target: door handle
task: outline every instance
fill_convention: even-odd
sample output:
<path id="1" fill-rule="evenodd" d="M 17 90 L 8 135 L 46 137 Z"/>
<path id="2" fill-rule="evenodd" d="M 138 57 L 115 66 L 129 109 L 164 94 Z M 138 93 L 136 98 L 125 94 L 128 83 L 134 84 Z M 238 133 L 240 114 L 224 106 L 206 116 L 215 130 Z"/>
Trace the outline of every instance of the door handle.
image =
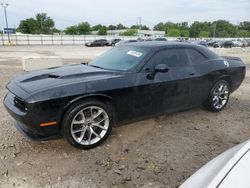
<path id="1" fill-rule="evenodd" d="M 194 72 L 190 72 L 192 73 L 190 73 L 188 74 L 192 76 L 196 74 Z"/>

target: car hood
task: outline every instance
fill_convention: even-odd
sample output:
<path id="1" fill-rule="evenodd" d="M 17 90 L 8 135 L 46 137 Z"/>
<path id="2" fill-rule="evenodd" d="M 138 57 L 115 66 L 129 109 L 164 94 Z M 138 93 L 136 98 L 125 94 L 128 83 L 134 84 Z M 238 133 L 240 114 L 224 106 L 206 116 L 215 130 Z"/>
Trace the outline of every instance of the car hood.
<path id="1" fill-rule="evenodd" d="M 84 83 L 93 81 L 113 78 L 121 76 L 120 72 L 110 71 L 106 70 L 85 65 L 81 64 L 77 64 L 73 65 L 68 65 L 60 67 L 40 70 L 28 72 L 18 76 L 13 79 L 7 86 L 8 90 L 15 94 L 15 92 L 18 88 L 31 95 L 35 93 L 57 87 L 70 85 L 72 84 L 79 83 L 83 84 Z M 24 98 L 21 95 L 20 98 Z"/>
<path id="2" fill-rule="evenodd" d="M 218 186 L 223 179 L 235 165 L 250 148 L 250 140 L 247 141 L 232 148 L 224 152 L 209 162 L 196 172 L 182 184 L 179 188 L 210 188 L 214 188 Z"/>

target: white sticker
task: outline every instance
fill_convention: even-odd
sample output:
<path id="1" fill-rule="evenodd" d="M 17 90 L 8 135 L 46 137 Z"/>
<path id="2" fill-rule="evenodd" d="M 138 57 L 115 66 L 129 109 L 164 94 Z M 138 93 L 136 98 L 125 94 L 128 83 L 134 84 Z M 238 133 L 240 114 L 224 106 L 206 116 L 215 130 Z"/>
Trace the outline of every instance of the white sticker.
<path id="1" fill-rule="evenodd" d="M 131 50 L 126 53 L 133 56 L 134 56 L 138 58 L 143 55 L 143 53 Z"/>
<path id="2" fill-rule="evenodd" d="M 229 65 L 228 61 L 225 61 L 224 59 L 224 65 L 227 67 L 229 67 Z"/>

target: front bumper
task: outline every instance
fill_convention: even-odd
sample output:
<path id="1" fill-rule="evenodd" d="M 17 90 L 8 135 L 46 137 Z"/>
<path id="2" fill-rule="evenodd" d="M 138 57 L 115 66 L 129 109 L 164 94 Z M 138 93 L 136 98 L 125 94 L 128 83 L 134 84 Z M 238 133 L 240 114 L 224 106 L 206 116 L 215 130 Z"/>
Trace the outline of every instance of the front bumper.
<path id="1" fill-rule="evenodd" d="M 9 91 L 5 97 L 3 102 L 5 107 L 10 115 L 16 120 L 16 128 L 24 135 L 29 138 L 33 140 L 47 140 L 56 138 L 60 137 L 60 134 L 59 125 L 49 126 L 45 127 L 41 127 L 40 124 L 42 123 L 50 120 L 50 118 L 45 115 L 41 113 L 41 114 L 37 113 L 34 109 L 40 108 L 37 106 L 35 106 L 27 110 L 27 112 L 21 111 L 16 105 L 15 107 L 14 99 L 15 95 L 10 92 Z"/>
<path id="2" fill-rule="evenodd" d="M 15 124 L 15 126 L 19 132 L 20 132 L 27 138 L 32 139 L 30 140 L 40 141 L 44 141 L 54 139 L 61 138 L 61 135 L 60 134 L 50 135 L 46 136 L 38 134 L 33 132 L 28 129 L 24 128 L 27 126 L 25 126 L 21 123 L 16 121 Z"/>

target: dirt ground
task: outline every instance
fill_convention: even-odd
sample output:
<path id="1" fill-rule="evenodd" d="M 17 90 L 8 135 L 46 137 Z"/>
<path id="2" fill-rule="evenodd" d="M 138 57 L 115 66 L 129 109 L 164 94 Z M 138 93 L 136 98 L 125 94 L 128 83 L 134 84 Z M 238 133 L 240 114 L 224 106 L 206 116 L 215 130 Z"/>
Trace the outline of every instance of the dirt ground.
<path id="1" fill-rule="evenodd" d="M 28 140 L 15 129 L 13 121 L 0 102 L 0 187 L 70 187 L 74 188 L 87 187 L 93 188 L 102 187 L 122 187 L 147 187 L 160 188 L 177 187 L 187 178 L 207 162 L 220 153 L 241 142 L 247 140 L 250 136 L 250 48 L 235 48 L 233 49 L 216 49 L 217 53 L 224 55 L 239 56 L 247 65 L 247 75 L 241 87 L 235 92 L 231 96 L 228 106 L 221 113 L 212 113 L 200 108 L 174 114 L 162 116 L 113 129 L 112 134 L 106 142 L 95 149 L 87 151 L 82 151 L 74 148 L 61 139 L 43 142 L 37 142 Z M 79 63 L 85 59 L 90 59 L 104 52 L 107 48 L 88 48 L 81 46 L 55 46 L 17 47 L 11 46 L 9 47 L 0 47 L 0 100 L 1 102 L 6 92 L 5 86 L 9 80 L 17 74 L 22 72 L 21 65 L 21 57 L 26 56 L 61 55 L 65 63 Z"/>

